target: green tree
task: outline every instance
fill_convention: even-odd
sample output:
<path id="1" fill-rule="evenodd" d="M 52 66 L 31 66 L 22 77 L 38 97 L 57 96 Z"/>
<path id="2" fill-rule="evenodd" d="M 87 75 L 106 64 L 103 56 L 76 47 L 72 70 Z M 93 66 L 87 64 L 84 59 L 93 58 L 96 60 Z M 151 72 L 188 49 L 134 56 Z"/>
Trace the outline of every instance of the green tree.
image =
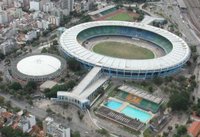
<path id="1" fill-rule="evenodd" d="M 173 112 L 175 110 L 187 110 L 189 103 L 189 96 L 187 92 L 183 92 L 177 93 L 178 92 L 174 93 L 170 96 L 169 100 L 170 99 L 168 103 L 168 106 L 172 108 Z"/>
<path id="2" fill-rule="evenodd" d="M 0 105 L 3 105 L 4 103 L 5 98 L 2 96 L 0 96 Z"/>
<path id="3" fill-rule="evenodd" d="M 177 130 L 177 134 L 180 136 L 185 135 L 187 133 L 187 129 L 186 126 L 182 125 L 178 127 Z"/>
<path id="4" fill-rule="evenodd" d="M 37 89 L 37 83 L 34 81 L 28 81 L 28 82 L 25 87 L 26 90 L 32 91 L 36 89 Z"/>
<path id="5" fill-rule="evenodd" d="M 106 129 L 102 128 L 103 129 L 96 130 L 96 132 L 104 136 L 109 137 L 110 137 L 110 135 L 108 131 Z"/>
<path id="6" fill-rule="evenodd" d="M 24 133 L 21 131 L 17 129 L 13 129 L 13 128 L 9 126 L 6 126 L 2 128 L 1 127 L 0 131 L 3 137 L 31 137 L 28 133 Z"/>
<path id="7" fill-rule="evenodd" d="M 72 137 L 80 137 L 80 132 L 78 131 L 76 131 L 72 133 Z"/>
<path id="8" fill-rule="evenodd" d="M 151 85 L 148 89 L 151 94 L 153 91 L 153 87 Z"/>
<path id="9" fill-rule="evenodd" d="M 161 85 L 163 83 L 163 79 L 159 77 L 155 77 L 153 80 L 153 82 L 157 85 Z"/>
<path id="10" fill-rule="evenodd" d="M 41 53 L 47 53 L 48 51 L 46 48 L 42 48 Z"/>
<path id="11" fill-rule="evenodd" d="M 71 81 L 67 82 L 67 85 L 68 89 L 72 89 L 76 84 L 77 83 L 73 80 L 69 80 Z"/>
<path id="12" fill-rule="evenodd" d="M 0 58 L 1 60 L 5 59 L 5 55 L 0 51 Z"/>
<path id="13" fill-rule="evenodd" d="M 17 90 L 15 91 L 22 89 L 22 87 L 20 83 L 18 82 L 14 82 L 10 85 L 10 89 Z"/>
<path id="14" fill-rule="evenodd" d="M 73 58 L 69 58 L 67 61 L 68 66 L 70 70 L 75 71 L 80 71 L 81 69 L 80 63 Z"/>

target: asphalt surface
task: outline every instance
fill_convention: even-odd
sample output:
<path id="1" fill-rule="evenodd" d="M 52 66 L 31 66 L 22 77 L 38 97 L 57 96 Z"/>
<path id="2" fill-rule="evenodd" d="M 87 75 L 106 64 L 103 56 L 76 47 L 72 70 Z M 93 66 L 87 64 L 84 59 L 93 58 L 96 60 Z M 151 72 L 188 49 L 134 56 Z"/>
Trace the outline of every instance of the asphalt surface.
<path id="1" fill-rule="evenodd" d="M 15 107 L 17 107 L 23 110 L 25 109 L 30 112 L 30 113 L 34 115 L 38 118 L 42 120 L 43 119 L 47 116 L 47 115 L 46 111 L 43 110 L 36 107 L 31 106 L 27 103 L 22 101 L 13 99 L 11 95 L 0 93 L 0 96 L 3 96 L 5 99 L 5 101 L 10 101 L 12 106 Z"/>

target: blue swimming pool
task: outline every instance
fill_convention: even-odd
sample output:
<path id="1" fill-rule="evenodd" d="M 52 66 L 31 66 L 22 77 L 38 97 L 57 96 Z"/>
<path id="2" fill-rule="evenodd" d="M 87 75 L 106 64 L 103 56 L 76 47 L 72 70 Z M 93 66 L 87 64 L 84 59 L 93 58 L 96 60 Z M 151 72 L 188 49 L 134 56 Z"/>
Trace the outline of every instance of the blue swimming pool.
<path id="1" fill-rule="evenodd" d="M 134 118 L 135 120 L 135 118 L 140 120 L 141 122 L 145 123 L 149 120 L 150 120 L 152 116 L 150 116 L 152 115 L 148 113 L 132 107 L 130 106 L 128 106 L 124 108 L 121 112 L 122 113 L 129 117 Z"/>
<path id="2" fill-rule="evenodd" d="M 105 107 L 106 106 L 111 109 L 114 110 L 116 110 L 121 107 L 122 103 L 120 102 L 115 101 L 113 100 L 109 100 L 109 101 L 105 103 Z"/>

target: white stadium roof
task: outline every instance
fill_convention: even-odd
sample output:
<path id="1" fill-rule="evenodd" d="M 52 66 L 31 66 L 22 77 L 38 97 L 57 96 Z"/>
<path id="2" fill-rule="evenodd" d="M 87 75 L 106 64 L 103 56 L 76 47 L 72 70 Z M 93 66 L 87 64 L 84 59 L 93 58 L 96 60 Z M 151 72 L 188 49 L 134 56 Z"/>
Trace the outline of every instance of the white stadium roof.
<path id="1" fill-rule="evenodd" d="M 182 64 L 186 62 L 190 56 L 190 50 L 187 44 L 179 37 L 165 30 L 148 25 L 142 24 L 141 23 L 118 21 L 98 21 L 94 22 L 90 22 L 81 24 L 70 28 L 65 31 L 62 35 L 60 39 L 60 44 L 63 49 L 64 50 L 69 54 L 74 57 L 85 62 L 87 62 L 93 64 L 97 66 L 101 66 L 115 69 L 130 70 L 159 70 L 168 68 Z M 138 28 L 156 33 L 166 38 L 172 43 L 173 47 L 171 52 L 164 56 L 158 58 L 143 60 L 136 60 L 117 58 L 107 56 L 98 54 L 91 51 L 83 47 L 77 40 L 77 36 L 80 32 L 84 30 L 92 27 L 96 27 L 97 26 L 124 26 Z"/>
<path id="2" fill-rule="evenodd" d="M 61 68 L 61 61 L 57 58 L 53 56 L 47 55 L 32 55 L 34 56 L 29 56 L 21 60 L 17 63 L 17 70 L 21 73 L 30 76 L 43 76 L 51 74 L 55 72 Z"/>

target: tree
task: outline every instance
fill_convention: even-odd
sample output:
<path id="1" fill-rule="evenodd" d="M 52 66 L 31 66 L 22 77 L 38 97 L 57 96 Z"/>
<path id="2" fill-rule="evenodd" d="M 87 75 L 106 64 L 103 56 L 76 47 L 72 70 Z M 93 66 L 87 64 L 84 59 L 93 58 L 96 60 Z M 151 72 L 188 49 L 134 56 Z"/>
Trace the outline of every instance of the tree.
<path id="1" fill-rule="evenodd" d="M 197 51 L 197 50 L 196 46 L 190 46 L 191 51 L 194 53 L 198 52 Z"/>
<path id="2" fill-rule="evenodd" d="M 68 122 L 71 122 L 72 120 L 72 118 L 71 117 L 67 117 Z"/>
<path id="3" fill-rule="evenodd" d="M 172 129 L 174 128 L 172 126 L 168 126 L 169 133 Z"/>
<path id="4" fill-rule="evenodd" d="M 168 106 L 172 108 L 173 112 L 175 110 L 187 110 L 189 103 L 189 97 L 188 93 L 185 92 L 177 93 L 178 92 L 174 93 L 170 96 L 168 104 Z"/>
<path id="5" fill-rule="evenodd" d="M 53 111 L 52 112 L 51 108 L 47 108 L 46 112 L 48 113 L 52 113 Z"/>
<path id="6" fill-rule="evenodd" d="M 80 137 L 80 132 L 79 131 L 75 131 L 74 133 L 73 131 L 72 137 Z"/>
<path id="7" fill-rule="evenodd" d="M 186 126 L 182 125 L 177 128 L 177 133 L 179 136 L 183 135 L 187 133 L 187 129 Z"/>
<path id="8" fill-rule="evenodd" d="M 21 89 L 22 89 L 22 87 L 20 83 L 18 82 L 14 82 L 10 85 L 10 89 L 16 90 L 17 91 Z"/>
<path id="9" fill-rule="evenodd" d="M 6 126 L 2 128 L 1 127 L 0 131 L 3 137 L 29 137 L 31 136 L 27 133 L 24 133 L 21 131 L 17 129 L 13 129 L 13 128 L 9 126 Z"/>
<path id="10" fill-rule="evenodd" d="M 25 87 L 26 90 L 28 90 L 32 91 L 36 89 L 37 87 L 37 83 L 34 81 L 28 81 L 28 82 Z"/>
<path id="11" fill-rule="evenodd" d="M 2 96 L 0 96 L 0 105 L 4 104 L 4 102 L 5 98 Z"/>
<path id="12" fill-rule="evenodd" d="M 151 94 L 153 91 L 153 87 L 151 85 L 148 89 Z"/>
<path id="13" fill-rule="evenodd" d="M 70 70 L 75 71 L 80 71 L 81 69 L 80 63 L 73 58 L 69 58 L 67 61 L 68 66 Z"/>
<path id="14" fill-rule="evenodd" d="M 99 129 L 95 131 L 102 135 L 109 137 L 110 135 L 108 131 L 106 129 L 102 128 L 103 129 Z"/>
<path id="15" fill-rule="evenodd" d="M 5 55 L 0 51 L 0 58 L 1 60 L 5 59 Z"/>
<path id="16" fill-rule="evenodd" d="M 77 83 L 73 80 L 71 80 L 67 83 L 67 87 L 70 89 L 72 89 L 76 84 Z"/>
<path id="17" fill-rule="evenodd" d="M 157 85 L 161 85 L 163 83 L 163 79 L 159 77 L 155 77 L 153 80 L 153 82 Z"/>
<path id="18" fill-rule="evenodd" d="M 48 51 L 46 48 L 42 48 L 41 53 L 47 53 Z"/>

